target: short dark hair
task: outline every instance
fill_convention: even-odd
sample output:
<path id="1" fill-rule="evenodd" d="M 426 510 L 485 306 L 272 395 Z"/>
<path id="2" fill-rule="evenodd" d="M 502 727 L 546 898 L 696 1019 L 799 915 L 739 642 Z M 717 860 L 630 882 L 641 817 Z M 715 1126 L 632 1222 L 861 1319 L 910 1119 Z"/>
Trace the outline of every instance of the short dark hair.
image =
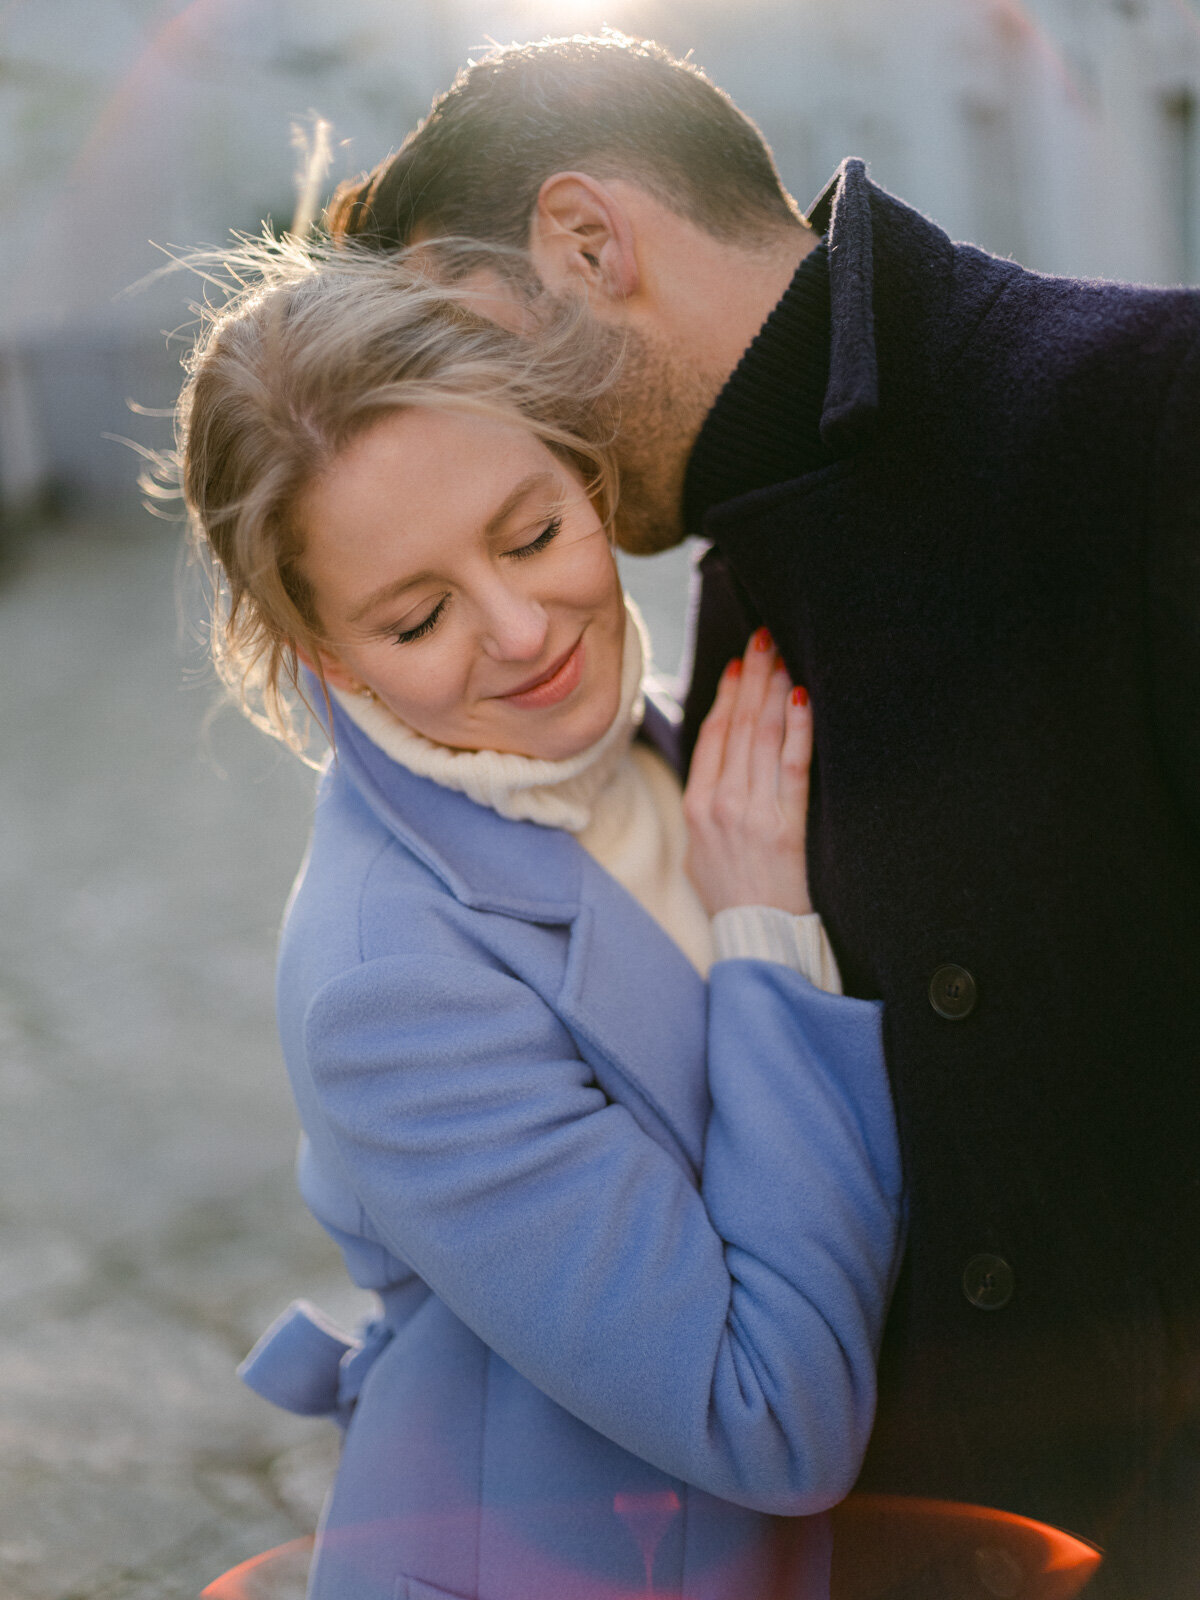
<path id="1" fill-rule="evenodd" d="M 669 208 L 729 242 L 756 240 L 796 223 L 799 215 L 781 183 L 770 149 L 756 125 L 692 63 L 677 59 L 656 43 L 608 31 L 597 37 L 578 36 L 504 48 L 467 67 L 395 154 L 364 177 L 341 185 L 326 215 L 331 234 L 383 250 L 402 248 L 419 236 L 459 235 L 524 249 L 540 185 L 553 172 L 576 169 L 602 179 L 621 177 L 638 183 Z"/>

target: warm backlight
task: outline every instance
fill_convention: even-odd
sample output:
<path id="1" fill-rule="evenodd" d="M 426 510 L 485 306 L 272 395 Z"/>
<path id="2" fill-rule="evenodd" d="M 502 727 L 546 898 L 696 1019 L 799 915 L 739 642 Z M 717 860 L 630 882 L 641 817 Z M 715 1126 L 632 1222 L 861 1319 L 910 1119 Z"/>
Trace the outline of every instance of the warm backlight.
<path id="1" fill-rule="evenodd" d="M 989 1508 L 896 1496 L 855 1495 L 833 1511 L 832 1600 L 884 1600 L 900 1591 L 909 1600 L 953 1594 L 956 1600 L 1070 1600 L 1082 1591 L 1102 1561 L 1099 1551 L 1079 1539 L 1036 1521 Z M 666 1493 L 616 1495 L 613 1515 L 639 1546 L 646 1568 L 646 1587 L 632 1590 L 593 1580 L 588 1600 L 690 1600 L 680 1589 L 653 1586 L 654 1554 L 663 1534 L 682 1507 L 677 1495 Z M 243 1563 L 206 1586 L 199 1600 L 300 1600 L 313 1541 L 301 1538 Z M 775 1600 L 772 1596 L 747 1595 L 736 1600 Z M 572 1593 L 584 1592 L 573 1582 Z"/>

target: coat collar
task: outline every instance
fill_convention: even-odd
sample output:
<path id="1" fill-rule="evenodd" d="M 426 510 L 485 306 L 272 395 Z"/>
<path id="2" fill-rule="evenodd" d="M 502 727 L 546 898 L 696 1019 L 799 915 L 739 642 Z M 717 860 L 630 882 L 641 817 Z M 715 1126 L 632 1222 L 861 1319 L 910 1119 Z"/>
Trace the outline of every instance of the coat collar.
<path id="1" fill-rule="evenodd" d="M 871 182 L 861 159 L 847 158 L 807 213 L 810 226 L 827 237 L 829 252 L 831 319 L 830 375 L 821 420 L 821 437 L 839 455 L 856 448 L 872 431 L 881 405 L 880 346 L 898 369 L 911 362 L 929 365 L 931 352 L 924 342 L 939 332 L 952 270 L 954 248 L 942 230 Z"/>
<path id="2" fill-rule="evenodd" d="M 464 795 L 412 773 L 391 759 L 334 704 L 332 708 L 333 759 L 380 822 L 442 881 L 455 898 L 472 909 L 493 911 L 548 924 L 569 924 L 578 913 L 583 851 L 572 835 L 529 822 L 508 820 Z M 320 706 L 322 697 L 309 680 L 309 703 Z"/>
<path id="3" fill-rule="evenodd" d="M 878 409 L 879 395 L 873 300 L 873 236 L 870 201 L 871 188 L 863 161 L 853 158 L 845 160 L 808 213 L 812 228 L 828 236 L 831 316 L 830 374 L 821 421 L 821 438 L 830 449 L 851 444 L 869 427 Z"/>

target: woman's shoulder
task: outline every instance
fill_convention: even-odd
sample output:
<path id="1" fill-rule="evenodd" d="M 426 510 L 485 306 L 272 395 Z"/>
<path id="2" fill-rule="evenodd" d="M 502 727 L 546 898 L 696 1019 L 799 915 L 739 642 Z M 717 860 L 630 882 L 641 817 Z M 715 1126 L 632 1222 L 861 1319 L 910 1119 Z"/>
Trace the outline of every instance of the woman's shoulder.
<path id="1" fill-rule="evenodd" d="M 309 846 L 285 916 L 284 941 L 310 937 L 328 946 L 345 945 L 358 952 L 357 959 L 371 959 L 373 955 L 363 944 L 364 920 L 370 923 L 382 902 L 389 908 L 393 927 L 406 927 L 437 914 L 439 907 L 453 899 L 443 882 L 398 835 L 381 820 L 335 765 L 327 772 L 320 787 Z"/>

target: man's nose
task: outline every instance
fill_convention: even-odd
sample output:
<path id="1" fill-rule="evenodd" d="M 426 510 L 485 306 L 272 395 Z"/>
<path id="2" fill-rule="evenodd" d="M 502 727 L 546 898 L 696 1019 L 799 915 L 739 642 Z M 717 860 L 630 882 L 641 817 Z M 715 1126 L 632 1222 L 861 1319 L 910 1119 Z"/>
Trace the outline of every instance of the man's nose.
<path id="1" fill-rule="evenodd" d="M 548 618 L 542 605 L 534 598 L 509 585 L 499 584 L 489 593 L 485 606 L 483 648 L 493 659 L 511 661 L 536 660 L 544 648 L 548 627 Z"/>

